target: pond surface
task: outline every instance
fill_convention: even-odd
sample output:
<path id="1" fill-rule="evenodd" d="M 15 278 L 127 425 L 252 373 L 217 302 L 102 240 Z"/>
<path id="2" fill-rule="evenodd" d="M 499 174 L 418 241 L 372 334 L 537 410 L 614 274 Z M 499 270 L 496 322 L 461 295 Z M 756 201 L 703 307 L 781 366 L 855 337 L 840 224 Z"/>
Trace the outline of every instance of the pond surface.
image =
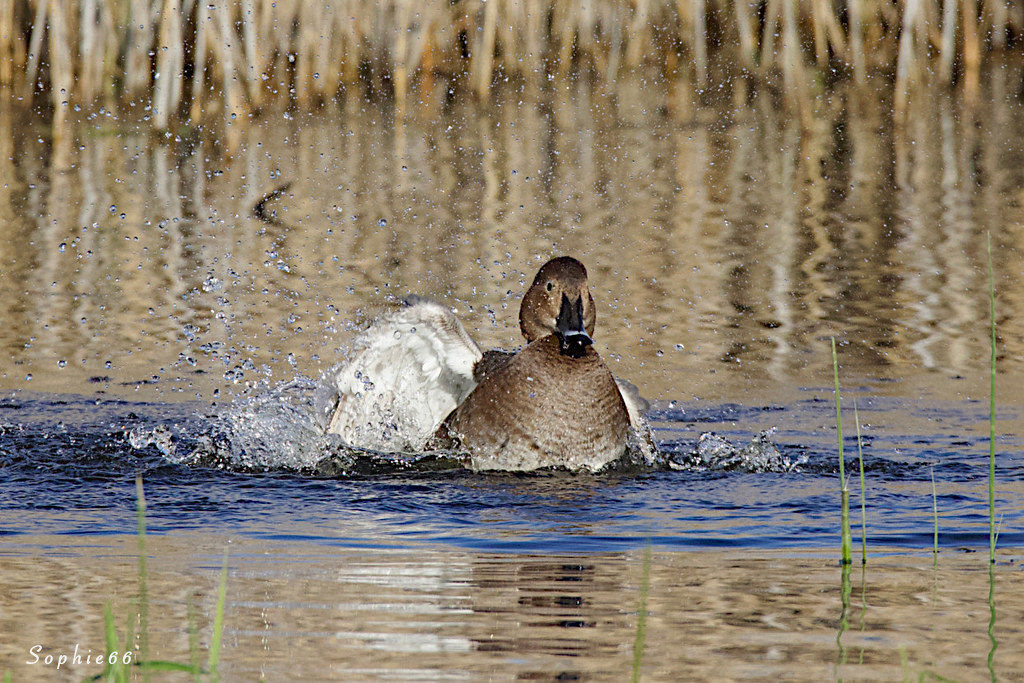
<path id="1" fill-rule="evenodd" d="M 637 76 L 608 94 L 584 86 L 527 93 L 509 85 L 486 108 L 438 89 L 404 119 L 355 95 L 316 114 L 269 112 L 260 120 L 154 139 L 141 122 L 110 112 L 84 114 L 62 148 L 32 112 L 1 110 L 0 333 L 0 633 L 0 667 L 18 680 L 98 674 L 87 663 L 48 673 L 30 655 L 103 649 L 103 608 L 110 601 L 121 634 L 131 615 L 146 613 L 148 656 L 188 662 L 190 620 L 207 646 L 223 552 L 228 551 L 227 611 L 221 669 L 226 678 L 625 678 L 631 670 L 639 613 L 645 613 L 644 678 L 896 678 L 930 672 L 958 679 L 1011 678 L 1024 667 L 1021 550 L 1024 546 L 1024 282 L 1024 109 L 1014 95 L 1022 67 L 1010 64 L 992 71 L 978 111 L 938 92 L 925 96 L 905 123 L 894 125 L 885 97 L 850 90 L 830 93 L 803 124 L 757 92 L 688 110 L 670 84 Z M 328 473 L 310 466 L 310 441 L 300 422 L 249 420 L 244 408 L 298 377 L 315 378 L 340 360 L 354 333 L 397 298 L 414 291 L 452 306 L 482 347 L 516 347 L 518 300 L 540 262 L 565 252 L 585 261 L 598 309 L 597 346 L 616 375 L 630 379 L 653 404 L 648 417 L 664 450 L 686 453 L 710 430 L 741 447 L 765 429 L 797 471 L 694 470 L 600 475 L 490 475 L 373 463 Z M 839 483 L 829 338 L 839 345 L 848 473 L 855 470 L 854 398 L 864 442 L 867 566 L 859 567 L 859 481 L 852 480 L 855 564 L 848 578 L 839 568 Z M 998 563 L 988 572 L 988 234 L 992 238 L 998 330 L 996 510 L 1000 523 Z M 145 482 L 147 581 L 139 588 L 135 474 Z M 251 217 L 257 200 L 287 181 L 272 224 Z M 193 445 L 220 438 L 222 458 L 190 460 Z M 933 475 L 940 551 L 934 565 Z"/>

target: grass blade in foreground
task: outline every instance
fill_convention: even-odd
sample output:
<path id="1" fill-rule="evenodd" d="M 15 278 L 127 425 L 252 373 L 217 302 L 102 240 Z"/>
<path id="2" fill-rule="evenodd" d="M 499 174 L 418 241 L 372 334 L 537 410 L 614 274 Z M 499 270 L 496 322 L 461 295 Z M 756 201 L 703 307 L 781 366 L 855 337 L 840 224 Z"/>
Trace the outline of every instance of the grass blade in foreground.
<path id="1" fill-rule="evenodd" d="M 635 683 L 639 680 L 646 634 L 647 600 L 650 584 L 651 558 L 651 547 L 649 543 L 644 548 L 639 602 L 638 608 L 636 632 L 633 651 L 632 680 Z"/>
<path id="2" fill-rule="evenodd" d="M 990 329 L 990 394 L 989 417 L 990 438 L 988 484 L 990 560 L 989 567 L 989 588 L 988 599 L 990 614 L 987 630 L 991 645 L 987 659 L 987 667 L 992 681 L 996 680 L 994 665 L 994 657 L 998 644 L 994 634 L 996 620 L 994 571 L 997 534 L 994 510 L 995 441 L 995 387 L 996 365 L 996 332 L 994 282 L 994 274 L 992 258 L 991 233 L 987 234 Z"/>
<path id="3" fill-rule="evenodd" d="M 996 331 L 994 285 L 994 275 L 992 259 L 991 234 L 989 232 L 987 241 L 988 253 L 989 298 L 990 326 L 990 404 L 989 419 L 990 435 L 988 486 L 990 553 L 990 563 L 995 563 L 996 532 L 994 508 L 995 441 L 995 387 L 996 365 Z"/>
<path id="4" fill-rule="evenodd" d="M 934 466 L 930 470 L 933 504 L 934 531 L 933 540 L 933 566 L 937 568 L 938 564 L 938 550 L 939 528 L 939 524 L 937 506 L 937 498 L 935 481 L 934 476 Z"/>
<path id="5" fill-rule="evenodd" d="M 841 416 L 838 368 L 838 363 L 834 336 L 831 341 L 834 381 L 834 391 L 838 440 L 839 466 L 841 485 L 841 546 L 842 564 L 851 564 L 851 534 L 849 516 L 849 493 L 846 481 Z"/>
<path id="6" fill-rule="evenodd" d="M 219 680 L 218 666 L 223 628 L 223 621 L 225 608 L 228 556 L 227 550 L 225 549 L 217 600 L 215 616 L 207 667 L 212 680 Z"/>
<path id="7" fill-rule="evenodd" d="M 146 534 L 146 502 L 141 472 L 136 477 L 137 511 L 137 540 L 138 562 L 138 600 L 139 620 L 138 659 L 142 661 L 148 660 L 149 656 L 148 625 L 148 598 L 147 575 Z"/>
<path id="8" fill-rule="evenodd" d="M 858 454 L 860 485 L 860 490 L 862 545 L 862 565 L 866 565 L 866 493 L 862 444 L 859 422 L 859 417 L 856 399 L 854 397 L 854 412 Z"/>

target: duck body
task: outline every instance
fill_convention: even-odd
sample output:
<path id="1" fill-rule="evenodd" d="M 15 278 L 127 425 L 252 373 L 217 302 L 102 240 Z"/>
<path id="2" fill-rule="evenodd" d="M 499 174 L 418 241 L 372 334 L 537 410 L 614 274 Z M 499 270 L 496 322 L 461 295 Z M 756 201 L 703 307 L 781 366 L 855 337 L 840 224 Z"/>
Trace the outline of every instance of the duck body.
<path id="1" fill-rule="evenodd" d="M 559 339 L 551 335 L 528 345 L 509 360 L 507 364 L 488 375 L 447 418 L 442 427 L 469 452 L 472 469 L 528 471 L 548 467 L 596 471 L 624 455 L 630 423 L 626 407 L 615 380 L 591 345 L 578 359 L 559 353 Z"/>
<path id="2" fill-rule="evenodd" d="M 371 326 L 356 345 L 356 353 L 333 375 L 339 397 L 327 430 L 341 435 L 348 445 L 382 451 L 416 451 L 442 446 L 465 451 L 468 465 L 475 470 L 529 471 L 544 468 L 597 471 L 625 455 L 631 431 L 649 434 L 640 412 L 646 407 L 632 385 L 615 380 L 593 346 L 592 336 L 596 317 L 583 265 L 572 257 L 554 258 L 542 267 L 524 297 L 520 311 L 520 327 L 528 343 L 517 353 L 494 351 L 482 353 L 453 314 L 434 302 L 417 299 Z"/>

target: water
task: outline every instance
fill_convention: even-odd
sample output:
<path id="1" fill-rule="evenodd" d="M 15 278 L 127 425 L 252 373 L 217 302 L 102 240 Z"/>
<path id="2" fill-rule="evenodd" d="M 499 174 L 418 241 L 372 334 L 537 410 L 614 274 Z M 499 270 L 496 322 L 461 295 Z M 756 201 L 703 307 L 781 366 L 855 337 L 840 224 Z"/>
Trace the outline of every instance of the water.
<path id="1" fill-rule="evenodd" d="M 1012 92 L 1022 67 L 1008 63 L 985 83 L 988 106 L 973 112 L 940 93 L 928 96 L 905 126 L 893 126 L 883 102 L 851 92 L 821 100 L 806 127 L 756 95 L 750 107 L 711 102 L 691 115 L 680 111 L 667 84 L 626 79 L 614 97 L 579 87 L 525 95 L 507 87 L 488 109 L 456 97 L 396 121 L 386 106 L 349 97 L 340 108 L 152 141 L 130 118 L 81 123 L 69 150 L 51 148 L 46 129 L 30 114 L 0 111 L 4 182 L 0 240 L 0 493 L 0 633 L 0 667 L 21 679 L 48 678 L 28 651 L 102 650 L 102 606 L 110 600 L 120 629 L 139 608 L 134 476 L 141 472 L 146 490 L 149 655 L 187 661 L 190 612 L 206 645 L 223 551 L 230 553 L 223 673 L 232 679 L 567 677 L 622 679 L 632 666 L 644 547 L 652 550 L 644 674 L 653 680 L 717 677 L 892 678 L 931 672 L 958 679 L 987 676 L 989 603 L 987 491 L 987 232 L 993 238 L 999 327 L 996 506 L 1000 520 L 993 671 L 1010 679 L 1023 667 L 1020 550 L 1024 545 L 1021 265 L 1024 116 Z M 482 347 L 517 345 L 518 299 L 540 261 L 569 252 L 586 262 L 598 308 L 597 345 L 615 373 L 637 384 L 653 406 L 648 415 L 667 461 L 661 469 L 594 474 L 481 475 L 443 457 L 395 461 L 347 451 L 316 430 L 317 376 L 337 362 L 357 330 L 396 298 L 415 291 L 453 306 Z M 843 610 L 836 441 L 829 343 L 839 342 L 848 472 L 856 473 L 855 398 L 864 438 L 868 564 Z M 766 430 L 789 465 L 693 458 L 705 431 L 740 449 Z M 272 225 L 250 218 L 258 198 L 288 180 Z M 933 567 L 932 473 L 939 516 L 939 566 Z M 851 515 L 859 563 L 859 484 L 854 473 Z M 68 677 L 96 674 L 83 663 Z"/>

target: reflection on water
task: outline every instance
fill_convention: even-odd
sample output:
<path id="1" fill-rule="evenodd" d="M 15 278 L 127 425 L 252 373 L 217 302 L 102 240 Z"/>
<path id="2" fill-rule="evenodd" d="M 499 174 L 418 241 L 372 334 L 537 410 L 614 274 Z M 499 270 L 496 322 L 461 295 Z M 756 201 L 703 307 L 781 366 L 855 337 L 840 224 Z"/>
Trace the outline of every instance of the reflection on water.
<path id="1" fill-rule="evenodd" d="M 221 673 L 229 680 L 328 679 L 342 677 L 417 679 L 575 677 L 621 680 L 630 672 L 641 581 L 641 552 L 582 555 L 504 555 L 436 551 L 366 553 L 312 545 L 241 541 L 230 542 L 228 597 Z M 873 559 L 858 586 L 867 601 L 852 606 L 850 624 L 839 637 L 840 569 L 833 559 L 775 554 L 662 553 L 653 552 L 642 675 L 648 680 L 769 678 L 781 675 L 817 680 L 839 677 L 893 680 L 928 672 L 957 679 L 983 670 L 990 644 L 986 628 L 987 571 L 971 556 L 945 555 L 934 571 L 927 553 Z M 40 669 L 25 664 L 29 647 L 43 643 L 46 652 L 83 648 L 101 649 L 102 605 L 112 595 L 119 628 L 136 609 L 129 602 L 137 590 L 132 538 L 99 540 L 92 546 L 71 545 L 59 537 L 27 537 L 16 549 L 35 547 L 41 557 L 0 557 L 0 574 L 7 589 L 0 600 L 0 628 L 9 635 L 0 646 L 0 660 L 20 679 L 41 676 Z M 149 645 L 152 657 L 188 662 L 188 602 L 195 602 L 203 648 L 208 644 L 224 537 L 187 534 L 149 537 Z M 1004 565 L 997 576 L 1000 617 L 993 633 L 1005 644 L 1021 642 L 1024 602 L 1012 587 L 1018 568 Z M 996 672 L 1007 676 L 1024 666 L 1024 653 L 1010 645 L 999 652 Z M 96 672 L 83 665 L 72 670 L 79 677 Z"/>
<path id="2" fill-rule="evenodd" d="M 488 108 L 440 93 L 413 116 L 400 120 L 351 96 L 341 108 L 293 117 L 273 116 L 233 131 L 188 131 L 158 139 L 105 111 L 80 122 L 63 160 L 33 119 L 9 108 L 0 115 L 3 175 L 0 231 L 0 345 L 11 360 L 0 372 L 3 387 L 122 392 L 155 383 L 160 390 L 210 398 L 219 387 L 333 364 L 353 322 L 371 316 L 391 297 L 415 290 L 454 305 L 483 345 L 517 345 L 517 300 L 537 263 L 554 253 L 576 253 L 590 268 L 602 320 L 598 334 L 619 374 L 635 380 L 650 397 L 735 397 L 755 388 L 818 383 L 828 367 L 822 337 L 838 335 L 846 375 L 935 382 L 978 374 L 984 366 L 985 232 L 993 237 L 1004 373 L 1021 370 L 1020 242 L 1024 223 L 1024 116 L 1010 84 L 1020 82 L 1020 64 L 1006 64 L 986 84 L 987 106 L 971 112 L 945 93 L 933 92 L 903 127 L 893 128 L 886 98 L 843 91 L 818 103 L 817 115 L 807 127 L 773 108 L 767 95 L 756 95 L 748 107 L 708 106 L 691 115 L 675 112 L 671 88 L 657 80 L 627 79 L 612 95 L 580 84 L 551 88 L 530 99 L 508 86 Z M 250 216 L 261 195 L 289 180 L 290 193 L 273 204 L 282 225 L 265 225 Z"/>

